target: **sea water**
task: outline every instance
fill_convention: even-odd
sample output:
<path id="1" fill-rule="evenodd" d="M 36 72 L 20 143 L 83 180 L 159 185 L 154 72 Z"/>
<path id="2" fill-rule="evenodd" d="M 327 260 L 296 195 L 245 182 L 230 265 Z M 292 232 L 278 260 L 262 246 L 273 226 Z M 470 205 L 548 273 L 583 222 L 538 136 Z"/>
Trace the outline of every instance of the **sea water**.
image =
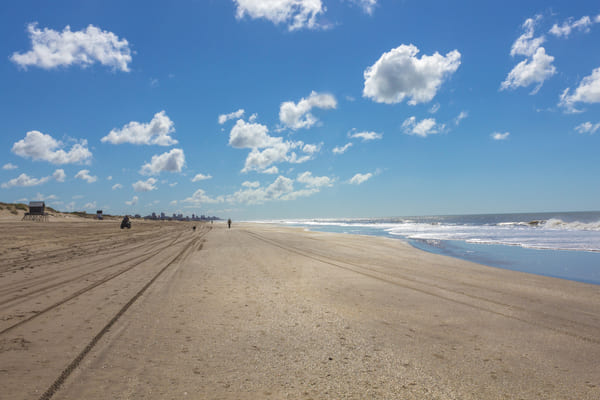
<path id="1" fill-rule="evenodd" d="M 567 212 L 560 213 L 487 214 L 477 215 L 431 216 L 360 219 L 313 219 L 268 221 L 289 225 L 306 227 L 311 230 L 355 234 L 384 236 L 402 239 L 419 249 L 472 261 L 491 266 L 600 285 L 600 212 Z"/>

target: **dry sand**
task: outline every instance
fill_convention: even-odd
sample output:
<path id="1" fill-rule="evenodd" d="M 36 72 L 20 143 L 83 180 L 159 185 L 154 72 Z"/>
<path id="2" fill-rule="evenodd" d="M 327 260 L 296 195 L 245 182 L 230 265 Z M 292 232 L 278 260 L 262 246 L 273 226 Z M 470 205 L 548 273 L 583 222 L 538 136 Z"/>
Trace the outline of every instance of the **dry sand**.
<path id="1" fill-rule="evenodd" d="M 133 221 L 132 230 L 119 230 L 117 221 L 81 221 L 52 218 L 49 224 L 0 219 L 0 399 L 283 399 L 600 399 L 600 286 L 573 282 L 486 267 L 413 249 L 400 240 L 309 232 L 291 228 L 238 224 L 229 230 L 222 224 L 193 224 Z"/>

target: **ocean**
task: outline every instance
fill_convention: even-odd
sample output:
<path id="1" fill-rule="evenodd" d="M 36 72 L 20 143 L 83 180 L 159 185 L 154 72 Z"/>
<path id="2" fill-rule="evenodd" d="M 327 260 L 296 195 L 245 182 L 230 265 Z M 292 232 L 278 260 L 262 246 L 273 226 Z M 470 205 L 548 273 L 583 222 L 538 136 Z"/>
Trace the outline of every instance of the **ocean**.
<path id="1" fill-rule="evenodd" d="M 556 213 L 485 214 L 477 215 L 425 216 L 405 217 L 350 219 L 306 219 L 262 221 L 286 225 L 305 227 L 309 230 L 353 234 L 382 236 L 396 238 L 406 241 L 415 247 L 429 252 L 446 255 L 490 266 L 600 285 L 600 212 L 560 212 Z"/>

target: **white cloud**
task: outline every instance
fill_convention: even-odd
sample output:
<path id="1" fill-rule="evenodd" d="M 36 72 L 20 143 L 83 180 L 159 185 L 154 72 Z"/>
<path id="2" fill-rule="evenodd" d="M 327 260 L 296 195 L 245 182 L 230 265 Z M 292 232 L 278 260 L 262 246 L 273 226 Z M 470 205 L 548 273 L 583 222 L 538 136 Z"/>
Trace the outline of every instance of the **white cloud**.
<path id="1" fill-rule="evenodd" d="M 571 34 L 573 30 L 578 30 L 586 33 L 590 31 L 590 28 L 593 23 L 591 18 L 589 16 L 585 16 L 577 20 L 573 21 L 573 17 L 568 19 L 560 26 L 556 24 L 553 25 L 549 32 L 550 33 L 558 37 L 563 37 L 567 38 Z M 595 18 L 598 19 L 598 17 Z"/>
<path id="2" fill-rule="evenodd" d="M 110 181 L 114 178 L 112 176 L 108 176 L 107 179 L 109 181 Z"/>
<path id="3" fill-rule="evenodd" d="M 133 196 L 133 198 L 129 201 L 125 201 L 125 204 L 128 205 L 135 205 L 137 204 L 139 200 L 138 196 Z"/>
<path id="4" fill-rule="evenodd" d="M 554 57 L 546 54 L 544 48 L 540 47 L 535 52 L 531 59 L 526 59 L 517 64 L 510 72 L 507 77 L 502 83 L 500 89 L 502 90 L 511 89 L 515 89 L 519 87 L 527 87 L 537 82 L 537 86 L 532 90 L 531 94 L 535 94 L 539 91 L 545 80 L 556 74 L 556 68 L 552 64 Z"/>
<path id="5" fill-rule="evenodd" d="M 75 178 L 81 179 L 87 181 L 88 183 L 92 183 L 96 181 L 97 179 L 97 177 L 95 176 L 91 176 L 89 173 L 90 171 L 86 169 L 82 170 L 80 170 L 75 176 Z"/>
<path id="6" fill-rule="evenodd" d="M 348 143 L 343 146 L 337 146 L 333 148 L 332 152 L 335 154 L 342 154 L 346 152 L 349 148 L 353 146 L 352 142 Z"/>
<path id="7" fill-rule="evenodd" d="M 207 195 L 203 189 L 197 189 L 191 197 L 189 197 L 181 202 L 196 204 L 195 205 L 199 206 L 202 204 L 215 204 L 222 203 L 225 201 L 224 197 L 220 196 L 216 198 L 213 198 Z"/>
<path id="8" fill-rule="evenodd" d="M 62 142 L 55 140 L 52 136 L 44 134 L 38 131 L 31 131 L 27 133 L 25 138 L 13 144 L 12 151 L 15 154 L 25 158 L 30 158 L 34 160 L 41 160 L 50 162 L 54 164 L 88 163 L 93 154 L 87 149 L 87 140 L 82 140 L 78 143 L 74 144 L 68 152 L 61 148 L 65 146 Z"/>
<path id="9" fill-rule="evenodd" d="M 371 173 L 362 174 L 360 173 L 356 173 L 349 181 L 349 183 L 352 184 L 359 185 L 372 178 L 373 174 Z"/>
<path id="10" fill-rule="evenodd" d="M 182 169 L 185 163 L 185 157 L 182 149 L 172 149 L 171 151 L 158 155 L 152 156 L 151 162 L 143 165 L 140 171 L 141 175 L 156 175 L 163 171 L 172 172 L 181 172 Z"/>
<path id="11" fill-rule="evenodd" d="M 92 201 L 85 204 L 83 208 L 86 210 L 92 210 L 97 209 L 97 205 L 96 201 Z"/>
<path id="12" fill-rule="evenodd" d="M 190 181 L 194 182 L 198 182 L 199 181 L 211 179 L 213 177 L 209 174 L 210 175 L 205 175 L 201 173 L 199 173 Z"/>
<path id="13" fill-rule="evenodd" d="M 584 77 L 579 85 L 571 95 L 570 92 L 570 88 L 565 89 L 565 90 L 560 97 L 560 101 L 559 105 L 565 107 L 568 111 L 575 112 L 580 111 L 575 109 L 575 103 L 600 103 L 600 67 L 593 70 L 591 75 Z"/>
<path id="14" fill-rule="evenodd" d="M 502 133 L 498 132 L 495 132 L 491 134 L 491 137 L 495 140 L 499 141 L 501 140 L 505 140 L 509 137 L 510 133 L 511 132 L 506 132 Z"/>
<path id="15" fill-rule="evenodd" d="M 62 169 L 56 169 L 52 176 L 56 181 L 60 182 L 64 182 L 66 178 L 66 175 L 64 170 Z"/>
<path id="16" fill-rule="evenodd" d="M 18 168 L 17 166 L 11 163 L 6 163 L 8 164 L 3 165 L 2 169 L 5 170 L 13 170 Z"/>
<path id="17" fill-rule="evenodd" d="M 114 70 L 129 71 L 128 64 L 132 61 L 131 52 L 128 41 L 120 38 L 112 32 L 104 31 L 92 25 L 81 31 L 72 32 L 69 25 L 61 32 L 46 28 L 42 30 L 37 28 L 37 23 L 30 23 L 27 28 L 31 42 L 32 49 L 25 53 L 13 53 L 10 60 L 22 67 L 35 66 L 46 69 L 50 69 L 65 66 L 78 65 L 85 67 L 98 62 L 103 65 L 110 67 Z"/>
<path id="18" fill-rule="evenodd" d="M 109 134 L 101 139 L 102 142 L 108 142 L 114 144 L 118 144 L 129 143 L 139 145 L 153 145 L 170 146 L 179 142 L 169 135 L 175 131 L 173 121 L 169 118 L 164 110 L 155 114 L 150 123 L 140 123 L 132 120 L 121 129 L 112 129 Z"/>
<path id="19" fill-rule="evenodd" d="M 321 0 L 233 0 L 237 7 L 236 18 L 243 19 L 246 15 L 253 19 L 266 19 L 277 25 L 282 24 L 287 25 L 290 31 L 305 28 L 313 29 L 319 27 L 316 21 L 318 15 L 326 11 L 323 6 Z"/>
<path id="20" fill-rule="evenodd" d="M 576 131 L 582 134 L 585 133 L 593 134 L 597 132 L 600 128 L 600 122 L 595 124 L 592 124 L 592 123 L 588 121 L 581 124 L 576 127 L 575 128 Z"/>
<path id="21" fill-rule="evenodd" d="M 146 192 L 158 189 L 155 185 L 157 182 L 157 180 L 153 178 L 150 178 L 145 181 L 138 181 L 132 184 L 134 191 L 139 192 Z"/>
<path id="22" fill-rule="evenodd" d="M 468 112 L 464 111 L 461 111 L 459 115 L 454 119 L 455 125 L 458 126 L 462 120 L 468 117 Z"/>
<path id="23" fill-rule="evenodd" d="M 545 38 L 543 35 L 534 39 L 535 24 L 541 19 L 541 15 L 538 15 L 534 18 L 529 18 L 523 23 L 522 28 L 524 29 L 524 33 L 514 42 L 511 48 L 511 56 L 519 55 L 528 56 L 533 56 L 538 48 L 545 42 Z"/>
<path id="24" fill-rule="evenodd" d="M 285 141 L 280 137 L 273 137 L 268 134 L 268 128 L 264 125 L 258 123 L 246 122 L 240 119 L 231 130 L 229 140 L 229 145 L 235 148 L 248 148 L 252 149 L 246 158 L 245 165 L 241 172 L 256 171 L 270 173 L 278 173 L 278 170 L 266 169 L 274 164 L 282 162 L 299 163 L 307 161 L 313 158 L 315 154 L 320 150 L 322 144 L 305 144 L 301 141 Z M 305 154 L 299 155 L 292 150 L 297 149 Z"/>
<path id="25" fill-rule="evenodd" d="M 219 115 L 218 120 L 218 124 L 223 124 L 228 121 L 228 120 L 241 118 L 244 114 L 245 113 L 244 109 L 240 109 L 236 111 L 228 114 L 223 114 Z"/>
<path id="26" fill-rule="evenodd" d="M 272 166 L 272 167 L 265 169 L 261 171 L 260 172 L 264 174 L 278 174 L 279 172 L 279 170 L 276 166 Z"/>
<path id="27" fill-rule="evenodd" d="M 31 177 L 24 173 L 23 173 L 16 178 L 15 178 L 1 185 L 2 188 L 23 187 L 28 187 L 40 185 L 45 183 L 49 181 L 51 177 L 35 178 Z"/>
<path id="28" fill-rule="evenodd" d="M 274 144 L 281 141 L 281 138 L 275 138 L 268 135 L 268 128 L 264 125 L 257 123 L 248 123 L 240 119 L 236 123 L 230 132 L 229 145 L 235 148 L 263 148 Z"/>
<path id="29" fill-rule="evenodd" d="M 123 185 L 118 183 L 112 186 L 112 190 L 122 189 L 123 187 Z"/>
<path id="30" fill-rule="evenodd" d="M 242 186 L 245 187 L 252 188 L 256 188 L 260 186 L 260 182 L 256 181 L 246 181 L 242 183 Z"/>
<path id="31" fill-rule="evenodd" d="M 429 112 L 432 114 L 438 113 L 436 112 L 440 109 L 440 105 L 441 104 L 437 103 L 435 104 L 430 108 Z"/>
<path id="32" fill-rule="evenodd" d="M 299 174 L 296 180 L 301 183 L 304 183 L 308 187 L 312 187 L 319 188 L 324 186 L 329 187 L 333 186 L 334 179 L 330 178 L 326 176 L 317 177 L 312 175 L 311 171 L 306 171 L 306 172 Z"/>
<path id="33" fill-rule="evenodd" d="M 309 128 L 317 123 L 318 119 L 309 112 L 314 108 L 327 109 L 335 109 L 337 106 L 337 101 L 333 95 L 325 93 L 318 93 L 313 90 L 307 98 L 303 98 L 296 104 L 291 101 L 283 102 L 280 107 L 279 117 L 281 122 L 287 127 L 294 130 L 305 128 Z"/>
<path id="34" fill-rule="evenodd" d="M 359 138 L 365 141 L 377 140 L 382 139 L 383 135 L 383 134 L 378 133 L 374 132 L 368 132 L 364 131 L 366 132 L 360 132 L 349 134 L 350 139 L 351 138 Z"/>
<path id="35" fill-rule="evenodd" d="M 377 102 L 390 104 L 402 102 L 405 98 L 409 98 L 408 104 L 413 105 L 430 101 L 434 98 L 442 83 L 457 70 L 461 63 L 461 55 L 456 49 L 443 56 L 436 52 L 431 56 L 424 55 L 420 58 L 415 57 L 420 50 L 415 46 L 411 45 L 402 45 L 385 53 L 371 66 L 364 71 L 364 85 L 363 96 L 371 99 Z"/>
<path id="36" fill-rule="evenodd" d="M 372 15 L 375 7 L 377 6 L 377 1 L 379 0 L 348 0 L 351 2 L 357 5 L 362 8 L 365 13 L 369 15 Z"/>
<path id="37" fill-rule="evenodd" d="M 552 64 L 554 57 L 546 54 L 545 48 L 540 46 L 546 41 L 544 35 L 534 38 L 534 32 L 536 23 L 542 18 L 539 14 L 535 19 L 531 18 L 527 19 L 522 26 L 525 32 L 514 42 L 511 51 L 511 56 L 522 55 L 528 57 L 520 62 L 510 71 L 505 80 L 501 83 L 500 90 L 513 89 L 520 87 L 526 87 L 536 83 L 537 85 L 530 94 L 536 94 L 540 89 L 545 81 L 556 73 L 556 68 Z"/>
<path id="38" fill-rule="evenodd" d="M 434 118 L 427 118 L 420 121 L 416 121 L 416 117 L 412 116 L 405 120 L 402 125 L 403 130 L 405 134 L 414 135 L 422 137 L 427 137 L 428 135 L 440 133 L 445 130 L 445 124 L 438 124 Z"/>

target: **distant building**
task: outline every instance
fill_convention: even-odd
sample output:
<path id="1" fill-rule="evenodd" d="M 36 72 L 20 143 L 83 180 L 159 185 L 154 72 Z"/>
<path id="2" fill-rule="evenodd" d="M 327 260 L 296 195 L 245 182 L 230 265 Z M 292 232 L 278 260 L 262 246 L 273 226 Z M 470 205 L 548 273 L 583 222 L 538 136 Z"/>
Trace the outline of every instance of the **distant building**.
<path id="1" fill-rule="evenodd" d="M 103 220 L 103 211 L 101 210 L 97 210 L 96 214 L 96 218 L 99 220 Z"/>

